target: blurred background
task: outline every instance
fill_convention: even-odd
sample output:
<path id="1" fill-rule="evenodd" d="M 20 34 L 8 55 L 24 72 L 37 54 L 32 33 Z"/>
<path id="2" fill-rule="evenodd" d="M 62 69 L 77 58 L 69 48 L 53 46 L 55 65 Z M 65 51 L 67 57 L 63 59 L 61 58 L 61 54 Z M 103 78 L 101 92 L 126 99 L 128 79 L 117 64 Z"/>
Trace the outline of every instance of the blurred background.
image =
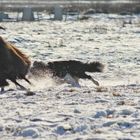
<path id="1" fill-rule="evenodd" d="M 0 21 L 19 21 L 23 20 L 26 21 L 41 20 L 43 19 L 42 12 L 47 15 L 49 15 L 49 19 L 61 20 L 65 18 L 63 18 L 64 15 L 66 20 L 69 15 L 77 15 L 77 20 L 80 14 L 85 15 L 101 13 L 108 14 L 115 14 L 126 15 L 139 14 L 140 12 L 140 0 L 38 0 L 1 0 L 0 3 Z M 84 16 L 84 19 L 88 18 Z M 12 12 L 12 16 L 10 15 Z"/>
<path id="2" fill-rule="evenodd" d="M 25 6 L 30 6 L 33 10 L 38 11 L 44 11 L 51 12 L 53 7 L 57 5 L 61 5 L 62 6 L 66 9 L 73 10 L 77 10 L 77 8 L 80 12 L 90 8 L 94 9 L 94 12 L 99 13 L 118 13 L 122 14 L 135 13 L 139 13 L 140 11 L 140 0 L 1 0 L 0 3 L 0 11 L 18 11 L 22 11 Z"/>

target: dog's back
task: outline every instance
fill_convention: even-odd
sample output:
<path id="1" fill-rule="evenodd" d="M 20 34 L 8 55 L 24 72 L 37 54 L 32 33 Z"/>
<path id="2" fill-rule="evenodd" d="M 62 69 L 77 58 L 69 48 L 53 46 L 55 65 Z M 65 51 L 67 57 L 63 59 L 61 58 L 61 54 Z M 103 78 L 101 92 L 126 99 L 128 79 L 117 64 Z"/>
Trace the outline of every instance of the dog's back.
<path id="1" fill-rule="evenodd" d="M 68 73 L 73 76 L 75 76 L 81 78 L 82 78 L 81 75 L 86 72 L 102 72 L 104 67 L 103 64 L 99 63 L 101 62 L 84 63 L 80 61 L 72 60 L 68 60 L 70 61 L 59 61 L 49 62 L 48 64 L 48 68 L 52 70 L 55 76 L 63 77 Z"/>
<path id="2" fill-rule="evenodd" d="M 72 75 L 73 76 L 77 75 L 78 73 L 82 71 L 83 72 L 85 71 L 84 64 L 82 62 L 73 60 L 68 60 L 70 61 L 57 61 L 49 62 L 48 64 L 48 68 L 51 69 L 54 75 L 55 76 L 62 77 L 62 78 L 68 73 Z"/>

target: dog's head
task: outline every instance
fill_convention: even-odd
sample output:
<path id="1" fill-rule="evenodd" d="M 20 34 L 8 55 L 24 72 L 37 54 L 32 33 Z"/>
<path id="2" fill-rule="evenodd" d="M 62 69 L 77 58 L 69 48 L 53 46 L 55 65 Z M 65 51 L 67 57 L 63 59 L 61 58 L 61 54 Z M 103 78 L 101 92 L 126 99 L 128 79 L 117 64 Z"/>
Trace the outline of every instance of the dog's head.
<path id="1" fill-rule="evenodd" d="M 41 70 L 45 69 L 46 68 L 46 64 L 40 61 L 34 61 L 33 65 L 33 69 L 34 68 Z"/>

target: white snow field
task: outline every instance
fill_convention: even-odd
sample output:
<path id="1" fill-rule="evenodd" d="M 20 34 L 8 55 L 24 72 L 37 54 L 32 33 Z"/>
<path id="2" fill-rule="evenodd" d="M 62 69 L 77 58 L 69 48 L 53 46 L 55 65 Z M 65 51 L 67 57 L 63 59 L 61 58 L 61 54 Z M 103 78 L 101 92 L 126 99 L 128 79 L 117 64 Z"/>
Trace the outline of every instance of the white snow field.
<path id="1" fill-rule="evenodd" d="M 68 60 L 73 59 L 85 62 L 99 61 L 106 65 L 103 73 L 88 73 L 100 82 L 100 87 L 96 87 L 91 81 L 80 79 L 81 88 L 73 87 L 66 83 L 57 84 L 51 77 L 47 76 L 42 79 L 31 79 L 33 87 L 22 81 L 18 81 L 36 94 L 31 96 L 27 92 L 16 88 L 11 82 L 5 93 L 0 94 L 0 140 L 26 140 L 30 139 L 43 140 L 139 140 L 140 136 L 140 52 L 140 19 L 139 15 L 125 16 L 115 15 L 95 14 L 90 19 L 79 21 L 80 20 L 57 21 L 48 20 L 35 22 L 1 22 L 1 26 L 6 27 L 6 31 L 0 30 L 0 35 L 5 39 L 12 42 L 14 44 L 21 50 L 29 56 L 32 62 L 36 60 L 42 61 L 45 63 L 56 60 Z"/>

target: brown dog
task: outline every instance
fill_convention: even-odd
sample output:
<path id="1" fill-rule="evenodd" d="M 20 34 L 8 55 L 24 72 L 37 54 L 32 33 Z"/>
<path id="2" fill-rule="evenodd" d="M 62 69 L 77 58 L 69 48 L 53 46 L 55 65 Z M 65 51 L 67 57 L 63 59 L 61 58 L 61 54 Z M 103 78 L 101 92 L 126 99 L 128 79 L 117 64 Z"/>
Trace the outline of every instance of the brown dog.
<path id="1" fill-rule="evenodd" d="M 9 85 L 8 84 L 7 80 L 10 80 L 21 88 L 23 89 L 27 89 L 26 88 L 19 84 L 16 80 L 19 79 L 23 79 L 27 81 L 27 82 L 31 84 L 29 80 L 25 77 L 28 72 L 29 68 L 31 64 L 31 63 L 27 56 L 24 54 L 18 49 L 10 43 L 6 42 L 1 36 L 0 38 L 0 83 L 1 91 L 3 91 L 5 86 Z"/>

